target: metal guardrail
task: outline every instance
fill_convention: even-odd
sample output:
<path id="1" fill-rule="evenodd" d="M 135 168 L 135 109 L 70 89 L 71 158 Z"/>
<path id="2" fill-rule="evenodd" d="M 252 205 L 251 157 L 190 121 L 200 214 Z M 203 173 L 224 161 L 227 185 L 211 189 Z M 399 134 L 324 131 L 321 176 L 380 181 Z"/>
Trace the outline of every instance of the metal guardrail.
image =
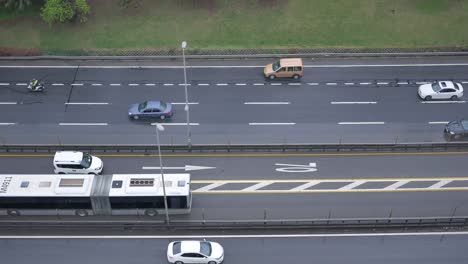
<path id="1" fill-rule="evenodd" d="M 380 218 L 344 218 L 340 219 L 336 218 L 318 219 L 282 219 L 230 220 L 171 220 L 168 226 L 164 220 L 158 219 L 153 219 L 149 217 L 140 217 L 133 219 L 119 219 L 109 217 L 99 219 L 70 217 L 72 218 L 62 217 L 59 219 L 40 219 L 17 217 L 4 217 L 0 218 L 0 228 L 20 227 L 31 228 L 39 227 L 50 228 L 58 228 L 71 227 L 80 228 L 93 227 L 119 229 L 167 228 L 204 229 L 231 229 L 235 228 L 242 229 L 269 228 L 314 228 L 319 229 L 324 228 L 328 229 L 333 228 L 450 228 L 468 228 L 468 216 L 449 216 L 447 217 L 402 217 Z"/>
<path id="2" fill-rule="evenodd" d="M 161 150 L 165 152 L 192 152 L 196 153 L 215 152 L 314 152 L 394 152 L 441 151 L 468 151 L 468 142 L 446 142 L 442 143 L 394 143 L 372 144 L 219 144 L 193 145 L 190 147 L 186 145 L 161 145 Z M 0 153 L 54 153 L 55 151 L 68 150 L 85 151 L 95 153 L 135 153 L 150 154 L 157 153 L 157 145 L 153 144 L 143 145 L 77 145 L 70 144 L 54 145 L 26 145 L 17 144 L 15 145 L 0 145 Z"/>

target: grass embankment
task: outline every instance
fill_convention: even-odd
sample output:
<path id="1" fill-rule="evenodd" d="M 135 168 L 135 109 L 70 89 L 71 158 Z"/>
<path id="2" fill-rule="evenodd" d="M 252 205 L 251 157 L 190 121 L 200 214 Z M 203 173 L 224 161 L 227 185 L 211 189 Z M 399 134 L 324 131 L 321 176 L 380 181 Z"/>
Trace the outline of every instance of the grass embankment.
<path id="1" fill-rule="evenodd" d="M 191 49 L 253 48 L 321 48 L 325 47 L 364 48 L 372 48 L 468 47 L 468 0 L 294 0 L 238 0 L 234 1 L 220 0 L 146 0 L 136 1 L 127 8 L 122 8 L 117 0 L 88 0 L 91 6 L 92 13 L 87 23 L 81 24 L 77 22 L 57 25 L 50 27 L 41 21 L 38 5 L 20 14 L 12 15 L 4 11 L 0 12 L 0 47 L 11 47 L 35 48 L 48 51 L 56 50 L 107 49 L 139 49 L 150 48 L 179 49 L 181 40 L 187 40 Z"/>

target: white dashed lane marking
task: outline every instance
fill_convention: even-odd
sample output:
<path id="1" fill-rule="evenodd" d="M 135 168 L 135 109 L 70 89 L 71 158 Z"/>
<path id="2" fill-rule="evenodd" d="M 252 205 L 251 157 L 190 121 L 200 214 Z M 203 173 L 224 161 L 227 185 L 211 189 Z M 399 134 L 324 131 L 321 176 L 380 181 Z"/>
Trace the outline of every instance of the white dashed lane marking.
<path id="1" fill-rule="evenodd" d="M 200 86 L 209 86 L 209 84 L 207 83 L 200 83 L 196 85 Z"/>
<path id="2" fill-rule="evenodd" d="M 225 83 L 218 83 L 215 85 L 220 86 L 226 86 L 229 84 Z"/>
<path id="3" fill-rule="evenodd" d="M 65 84 L 61 83 L 54 83 L 51 85 L 56 86 L 62 86 Z"/>
<path id="4" fill-rule="evenodd" d="M 127 85 L 131 86 L 138 86 L 141 84 L 133 83 L 131 83 Z"/>
<path id="5" fill-rule="evenodd" d="M 326 85 L 337 85 L 337 83 L 326 83 Z"/>
<path id="6" fill-rule="evenodd" d="M 94 86 L 102 86 L 102 84 L 98 83 L 94 83 L 90 85 Z"/>
<path id="7" fill-rule="evenodd" d="M 256 123 L 250 123 L 248 124 L 252 126 L 259 125 L 266 125 L 264 126 L 269 125 L 294 125 L 297 123 L 264 123 L 258 122 Z"/>
<path id="8" fill-rule="evenodd" d="M 252 85 L 257 86 L 262 86 L 266 84 L 262 83 L 255 83 Z"/>
<path id="9" fill-rule="evenodd" d="M 444 124 L 444 125 L 450 122 L 448 121 L 432 121 L 427 123 L 432 125 L 433 124 Z"/>
<path id="10" fill-rule="evenodd" d="M 152 126 L 153 124 L 153 126 L 158 124 L 164 126 L 185 126 L 188 124 L 186 123 L 151 123 Z M 199 126 L 199 123 L 189 123 L 190 126 Z"/>
<path id="11" fill-rule="evenodd" d="M 3 126 L 10 125 L 14 125 L 17 123 L 0 123 L 0 125 L 5 125 Z"/>
<path id="12" fill-rule="evenodd" d="M 15 105 L 18 103 L 16 102 L 0 102 L 0 105 Z"/>
<path id="13" fill-rule="evenodd" d="M 290 102 L 244 102 L 245 105 L 286 105 L 290 104 Z"/>
<path id="14" fill-rule="evenodd" d="M 173 86 L 175 84 L 169 83 L 166 83 L 162 85 L 166 86 Z"/>
<path id="15" fill-rule="evenodd" d="M 319 83 L 308 83 L 306 84 L 314 86 L 319 85 Z"/>
<path id="16" fill-rule="evenodd" d="M 330 102 L 331 104 L 336 105 L 342 105 L 357 104 L 376 104 L 378 103 L 374 101 L 370 101 L 368 102 Z"/>
<path id="17" fill-rule="evenodd" d="M 234 85 L 239 86 L 244 86 L 247 84 L 245 83 L 237 83 Z"/>
<path id="18" fill-rule="evenodd" d="M 121 86 L 121 84 L 119 83 L 111 83 L 110 86 Z"/>
<path id="19" fill-rule="evenodd" d="M 106 126 L 109 124 L 107 123 L 59 123 L 59 125 L 64 126 Z"/>
<path id="20" fill-rule="evenodd" d="M 107 105 L 110 103 L 104 102 L 66 102 L 65 105 Z"/>
<path id="21" fill-rule="evenodd" d="M 157 84 L 151 83 L 145 83 L 145 86 L 154 86 Z"/>
<path id="22" fill-rule="evenodd" d="M 186 105 L 186 103 L 184 102 L 173 102 L 172 105 Z M 197 105 L 200 103 L 198 102 L 188 102 L 189 105 Z"/>
<path id="23" fill-rule="evenodd" d="M 0 83 L 0 85 L 5 86 L 11 85 L 8 83 Z"/>
<path id="24" fill-rule="evenodd" d="M 83 83 L 73 83 L 70 85 L 75 86 L 83 86 Z"/>
<path id="25" fill-rule="evenodd" d="M 337 124 L 342 125 L 382 125 L 386 123 L 384 122 L 340 122 Z"/>
<path id="26" fill-rule="evenodd" d="M 24 86 L 28 84 L 25 83 L 16 83 L 17 86 Z"/>
<path id="27" fill-rule="evenodd" d="M 348 83 L 345 83 L 345 85 L 355 85 L 355 83 L 350 82 L 346 82 Z"/>

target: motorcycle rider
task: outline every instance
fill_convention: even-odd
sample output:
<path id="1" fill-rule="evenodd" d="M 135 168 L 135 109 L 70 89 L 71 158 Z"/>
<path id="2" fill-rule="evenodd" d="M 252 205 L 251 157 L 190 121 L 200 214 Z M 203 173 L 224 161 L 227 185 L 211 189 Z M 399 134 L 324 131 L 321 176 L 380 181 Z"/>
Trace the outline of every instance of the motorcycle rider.
<path id="1" fill-rule="evenodd" d="M 38 82 L 40 81 L 34 78 L 31 82 L 31 90 L 33 91 L 37 91 L 42 89 L 43 88 L 41 83 Z"/>

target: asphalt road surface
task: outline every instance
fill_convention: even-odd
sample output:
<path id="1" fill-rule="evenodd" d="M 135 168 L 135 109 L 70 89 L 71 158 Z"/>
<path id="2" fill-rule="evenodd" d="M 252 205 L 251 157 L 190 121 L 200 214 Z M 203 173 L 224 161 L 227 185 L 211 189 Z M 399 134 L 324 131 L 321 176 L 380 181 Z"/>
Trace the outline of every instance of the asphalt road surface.
<path id="1" fill-rule="evenodd" d="M 258 264 L 289 263 L 323 263 L 372 264 L 376 263 L 385 264 L 403 263 L 414 264 L 452 264 L 468 263 L 468 236 L 464 234 L 448 234 L 422 234 L 400 235 L 396 234 L 378 235 L 321 235 L 306 237 L 297 237 L 293 235 L 286 235 L 282 237 L 258 237 L 246 236 L 226 238 L 221 235 L 206 238 L 221 243 L 225 249 L 225 264 L 245 264 L 254 263 Z M 182 239 L 178 237 L 162 238 L 153 237 L 77 238 L 66 237 L 60 238 L 23 238 L 19 237 L 11 239 L 0 238 L 0 255 L 3 263 L 15 264 L 26 263 L 44 264 L 65 263 L 72 264 L 76 263 L 127 264 L 167 263 L 166 254 L 167 245 L 170 241 Z M 202 237 L 189 239 L 202 239 Z"/>
<path id="2" fill-rule="evenodd" d="M 422 83 L 438 80 L 453 80 L 468 84 L 468 66 L 455 59 L 451 63 L 446 57 L 432 58 L 418 58 L 411 62 L 406 58 L 383 61 L 379 59 L 334 61 L 330 64 L 319 64 L 312 60 L 305 60 L 306 68 L 304 78 L 297 82 L 290 80 L 267 81 L 262 76 L 262 67 L 266 60 L 227 62 L 213 61 L 205 62 L 189 61 L 188 76 L 188 91 L 190 107 L 190 126 L 193 144 L 236 143 L 338 143 L 445 142 L 442 131 L 446 122 L 467 116 L 465 96 L 455 101 L 424 102 L 417 95 L 417 87 Z M 104 66 L 71 66 L 51 67 L 54 65 L 1 66 L 0 75 L 0 144 L 32 144 L 36 143 L 59 144 L 155 144 L 154 120 L 132 121 L 127 116 L 128 105 L 148 100 L 161 100 L 176 103 L 174 107 L 175 115 L 173 119 L 162 122 L 167 129 L 161 134 L 161 141 L 165 144 L 183 144 L 187 142 L 187 134 L 183 69 L 172 62 L 164 64 L 136 67 L 122 65 Z M 45 79 L 48 90 L 44 93 L 30 93 L 25 87 L 28 80 L 33 77 Z"/>
<path id="3" fill-rule="evenodd" d="M 166 154 L 163 158 L 163 165 L 166 174 L 188 172 L 192 176 L 193 203 L 192 214 L 175 217 L 181 219 L 222 219 L 226 220 L 253 219 L 282 219 L 343 217 L 436 216 L 468 216 L 467 194 L 468 184 L 466 153 L 398 153 L 300 154 L 262 154 Z M 128 173 L 160 173 L 159 162 L 156 156 L 125 154 L 102 154 L 105 174 Z M 23 155 L 8 154 L 0 156 L 0 165 L 3 174 L 53 174 L 52 162 L 53 154 Z"/>

